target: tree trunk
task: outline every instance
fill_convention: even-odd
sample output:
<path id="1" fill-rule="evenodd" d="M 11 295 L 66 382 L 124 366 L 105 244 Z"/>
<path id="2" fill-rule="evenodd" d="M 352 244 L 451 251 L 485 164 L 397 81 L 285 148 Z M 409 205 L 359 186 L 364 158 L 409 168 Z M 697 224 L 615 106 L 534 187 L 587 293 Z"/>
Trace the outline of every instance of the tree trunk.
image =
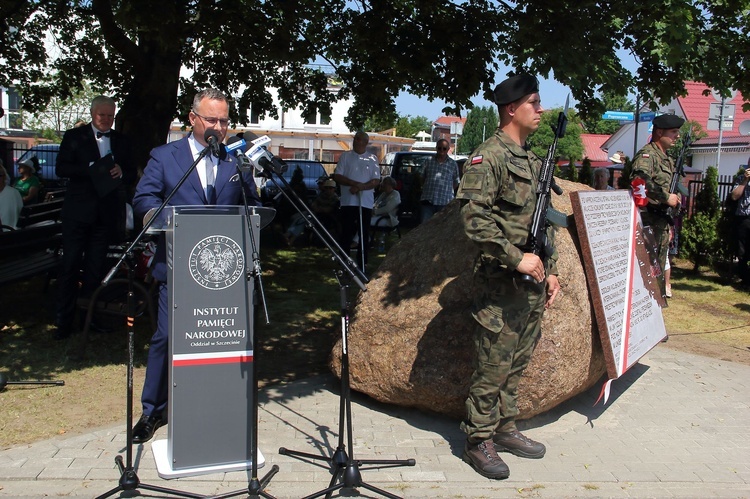
<path id="1" fill-rule="evenodd" d="M 135 68 L 135 75 L 117 116 L 117 129 L 129 137 L 133 148 L 133 159 L 140 175 L 148 162 L 150 150 L 155 147 L 166 143 L 172 121 L 177 111 L 177 97 L 181 64 L 181 51 L 175 47 L 168 53 L 163 49 L 154 51 L 142 50 L 143 63 Z"/>

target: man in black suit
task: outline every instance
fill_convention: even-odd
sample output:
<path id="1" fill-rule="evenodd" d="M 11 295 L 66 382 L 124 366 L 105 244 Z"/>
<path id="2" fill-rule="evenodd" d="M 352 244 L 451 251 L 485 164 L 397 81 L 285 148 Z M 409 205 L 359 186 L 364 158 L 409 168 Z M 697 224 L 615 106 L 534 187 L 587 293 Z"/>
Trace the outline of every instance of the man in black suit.
<path id="1" fill-rule="evenodd" d="M 87 296 L 95 291 L 106 273 L 106 255 L 110 244 L 118 241 L 125 214 L 125 187 L 134 183 L 137 171 L 131 160 L 130 147 L 126 136 L 112 129 L 116 108 L 114 100 L 106 96 L 96 96 L 91 103 L 91 123 L 65 131 L 57 158 L 56 167 L 56 176 L 69 178 L 62 211 L 63 233 L 63 253 L 57 281 L 58 293 L 55 339 L 60 340 L 68 338 L 71 334 L 81 278 L 80 295 Z M 101 180 L 91 176 L 96 163 L 109 154 L 113 155 L 113 163 L 108 173 L 115 181 L 119 178 L 119 185 L 108 190 L 96 189 Z"/>

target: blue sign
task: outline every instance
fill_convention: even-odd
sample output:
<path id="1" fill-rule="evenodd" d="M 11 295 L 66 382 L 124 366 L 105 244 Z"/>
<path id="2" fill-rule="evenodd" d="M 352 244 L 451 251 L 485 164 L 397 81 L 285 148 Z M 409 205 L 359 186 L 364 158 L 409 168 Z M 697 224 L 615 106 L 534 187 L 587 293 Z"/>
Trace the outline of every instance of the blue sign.
<path id="1" fill-rule="evenodd" d="M 607 120 L 630 121 L 634 120 L 634 112 L 614 111 L 607 111 L 603 114 L 602 119 Z"/>
<path id="2" fill-rule="evenodd" d="M 656 117 L 656 113 L 654 112 L 645 112 L 639 114 L 639 122 L 651 122 Z"/>

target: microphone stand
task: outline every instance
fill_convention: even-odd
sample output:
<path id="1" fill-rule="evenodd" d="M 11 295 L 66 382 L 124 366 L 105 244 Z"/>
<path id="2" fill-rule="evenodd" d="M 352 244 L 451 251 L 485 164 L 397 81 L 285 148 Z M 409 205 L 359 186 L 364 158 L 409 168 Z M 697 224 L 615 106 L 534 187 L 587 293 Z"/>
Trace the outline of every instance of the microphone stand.
<path id="1" fill-rule="evenodd" d="M 207 146 L 201 152 L 169 194 L 146 223 L 130 245 L 125 250 L 102 282 L 103 287 L 107 285 L 121 266 L 126 265 L 128 277 L 127 313 L 128 335 L 127 390 L 126 415 L 126 457 L 124 463 L 121 455 L 115 456 L 115 462 L 121 474 L 118 485 L 112 489 L 96 498 L 103 499 L 121 491 L 131 491 L 139 488 L 191 498 L 201 498 L 205 496 L 186 492 L 142 483 L 137 475 L 133 463 L 133 454 L 132 450 L 133 442 L 132 421 L 133 417 L 133 383 L 134 361 L 134 322 L 135 308 L 132 252 L 135 247 L 144 236 L 171 199 L 187 179 L 202 159 L 209 153 L 211 146 Z"/>
<path id="2" fill-rule="evenodd" d="M 279 466 L 274 464 L 270 470 L 262 479 L 258 479 L 258 423 L 259 419 L 258 410 L 258 355 L 254 353 L 252 371 L 254 403 L 251 410 L 252 416 L 252 425 L 249 437 L 249 445 L 252 456 L 251 467 L 251 477 L 247 489 L 240 490 L 216 496 L 215 499 L 233 497 L 246 493 L 252 497 L 262 496 L 270 499 L 274 497 L 264 490 L 275 474 L 279 473 Z M 253 289 L 253 309 L 257 311 L 259 301 L 263 308 L 266 324 L 270 324 L 262 281 L 258 244 L 254 235 L 251 219 L 251 215 L 246 192 L 247 184 L 238 165 L 237 169 L 242 187 L 242 195 L 247 227 L 251 245 L 252 270 L 246 269 L 246 280 L 254 279 L 255 285 Z M 256 321 L 256 313 L 253 313 L 253 352 L 260 352 L 261 348 L 257 329 L 254 325 Z"/>
<path id="3" fill-rule="evenodd" d="M 280 173 L 273 171 L 287 189 L 282 189 L 271 174 L 272 168 L 263 165 L 264 171 L 298 212 L 307 220 L 309 226 L 324 243 L 340 266 L 334 273 L 340 288 L 342 336 L 342 361 L 339 415 L 339 444 L 331 456 L 318 455 L 299 451 L 290 450 L 283 447 L 279 448 L 279 454 L 302 459 L 322 460 L 328 462 L 332 476 L 328 487 L 303 499 L 309 499 L 323 495 L 330 496 L 333 491 L 340 489 L 351 489 L 362 487 L 388 498 L 399 499 L 397 496 L 363 481 L 360 471 L 361 465 L 372 465 L 369 469 L 378 469 L 388 467 L 415 466 L 415 459 L 399 460 L 371 460 L 355 459 L 353 455 L 353 436 L 349 371 L 348 343 L 349 321 L 347 290 L 349 286 L 342 281 L 346 277 L 355 282 L 362 291 L 366 291 L 366 286 L 362 283 L 370 281 L 348 254 L 340 246 L 314 214 L 292 189 L 288 182 Z M 346 445 L 349 446 L 350 454 L 346 453 Z"/>

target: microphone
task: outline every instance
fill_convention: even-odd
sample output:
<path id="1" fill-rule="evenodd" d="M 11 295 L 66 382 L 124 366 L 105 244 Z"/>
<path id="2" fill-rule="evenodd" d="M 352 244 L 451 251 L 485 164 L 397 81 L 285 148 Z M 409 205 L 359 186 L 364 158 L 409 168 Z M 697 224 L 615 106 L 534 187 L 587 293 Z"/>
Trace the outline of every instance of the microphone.
<path id="1" fill-rule="evenodd" d="M 220 157 L 221 150 L 220 146 L 221 140 L 219 133 L 213 129 L 206 129 L 204 136 L 204 140 L 210 148 L 211 154 L 218 158 Z"/>
<path id="2" fill-rule="evenodd" d="M 278 175 L 282 175 L 288 167 L 281 159 L 273 155 L 266 149 L 265 145 L 270 143 L 271 139 L 266 135 L 259 137 L 251 131 L 245 131 L 245 136 L 249 138 L 251 146 L 246 153 L 249 160 L 255 168 L 261 171 L 271 170 Z"/>
<path id="3" fill-rule="evenodd" d="M 227 152 L 233 152 L 238 162 L 237 167 L 242 172 L 254 171 L 253 165 L 243 151 L 246 145 L 246 141 L 238 136 L 232 136 L 227 142 L 226 148 Z"/>

